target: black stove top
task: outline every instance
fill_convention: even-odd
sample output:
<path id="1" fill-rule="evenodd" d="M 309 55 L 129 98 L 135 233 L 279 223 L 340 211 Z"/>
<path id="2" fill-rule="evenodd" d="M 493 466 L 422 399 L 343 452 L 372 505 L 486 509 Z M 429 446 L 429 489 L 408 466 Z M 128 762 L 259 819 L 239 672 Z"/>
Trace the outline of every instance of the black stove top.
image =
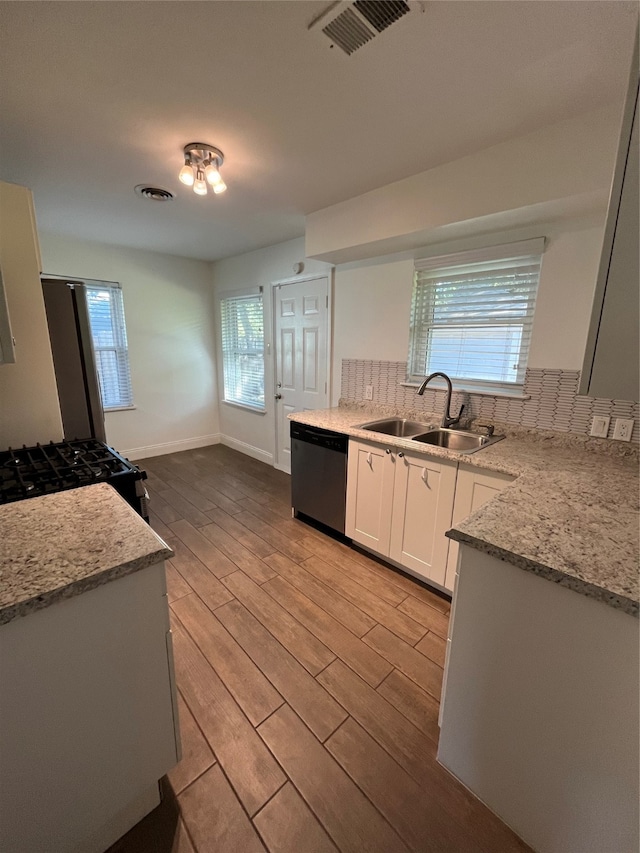
<path id="1" fill-rule="evenodd" d="M 83 439 L 26 447 L 0 452 L 0 504 L 101 482 L 108 482 L 122 493 L 126 481 L 143 479 L 147 475 L 105 444 L 95 439 Z"/>

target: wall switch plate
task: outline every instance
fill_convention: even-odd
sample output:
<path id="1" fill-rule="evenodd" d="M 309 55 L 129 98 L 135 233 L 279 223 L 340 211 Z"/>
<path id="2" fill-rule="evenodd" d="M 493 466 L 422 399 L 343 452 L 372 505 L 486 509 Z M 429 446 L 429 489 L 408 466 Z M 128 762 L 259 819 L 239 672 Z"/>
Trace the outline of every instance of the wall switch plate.
<path id="1" fill-rule="evenodd" d="M 593 417 L 591 430 L 589 436 L 606 438 L 608 434 L 610 423 L 610 416 L 596 416 Z"/>
<path id="2" fill-rule="evenodd" d="M 634 419 L 617 418 L 615 422 L 613 435 L 613 439 L 624 441 L 630 441 L 633 431 Z"/>
<path id="3" fill-rule="evenodd" d="M 365 399 L 371 401 L 373 400 L 373 385 L 369 385 L 365 386 Z"/>

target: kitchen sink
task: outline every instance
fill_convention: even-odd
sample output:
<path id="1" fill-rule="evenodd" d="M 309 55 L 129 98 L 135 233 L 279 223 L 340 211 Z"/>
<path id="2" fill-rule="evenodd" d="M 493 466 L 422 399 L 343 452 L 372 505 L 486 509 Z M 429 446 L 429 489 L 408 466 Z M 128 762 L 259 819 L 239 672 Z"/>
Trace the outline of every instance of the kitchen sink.
<path id="1" fill-rule="evenodd" d="M 389 418 L 362 424 L 357 427 L 360 429 L 403 438 L 411 438 L 419 434 L 429 434 L 430 425 L 399 418 Z"/>
<path id="2" fill-rule="evenodd" d="M 460 452 L 469 453 L 475 452 L 501 440 L 505 436 L 489 436 L 455 430 L 438 428 L 421 434 L 413 434 L 411 440 Z"/>

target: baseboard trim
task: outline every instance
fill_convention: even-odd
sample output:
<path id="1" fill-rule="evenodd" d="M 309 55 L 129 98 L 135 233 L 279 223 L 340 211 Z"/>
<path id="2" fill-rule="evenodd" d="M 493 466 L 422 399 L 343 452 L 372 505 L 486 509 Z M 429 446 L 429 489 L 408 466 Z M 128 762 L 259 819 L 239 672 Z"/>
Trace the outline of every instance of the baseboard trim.
<path id="1" fill-rule="evenodd" d="M 194 438 L 152 445 L 121 451 L 122 455 L 133 461 L 141 459 L 169 454 L 186 450 L 195 449 L 211 445 L 219 444 L 222 436 L 218 433 Z"/>
<path id="2" fill-rule="evenodd" d="M 273 454 L 227 435 L 221 434 L 220 440 L 222 444 L 267 464 L 273 466 Z"/>

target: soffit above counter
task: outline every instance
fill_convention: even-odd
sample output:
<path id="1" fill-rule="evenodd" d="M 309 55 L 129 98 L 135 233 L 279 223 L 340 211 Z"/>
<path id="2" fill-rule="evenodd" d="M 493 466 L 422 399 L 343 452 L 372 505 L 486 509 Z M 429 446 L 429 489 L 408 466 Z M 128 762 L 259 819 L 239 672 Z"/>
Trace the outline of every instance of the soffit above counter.
<path id="1" fill-rule="evenodd" d="M 336 264 L 414 250 L 434 243 L 591 214 L 605 215 L 615 159 L 620 106 L 609 106 L 557 124 L 404 179 L 308 215 L 306 219 L 306 257 Z"/>

